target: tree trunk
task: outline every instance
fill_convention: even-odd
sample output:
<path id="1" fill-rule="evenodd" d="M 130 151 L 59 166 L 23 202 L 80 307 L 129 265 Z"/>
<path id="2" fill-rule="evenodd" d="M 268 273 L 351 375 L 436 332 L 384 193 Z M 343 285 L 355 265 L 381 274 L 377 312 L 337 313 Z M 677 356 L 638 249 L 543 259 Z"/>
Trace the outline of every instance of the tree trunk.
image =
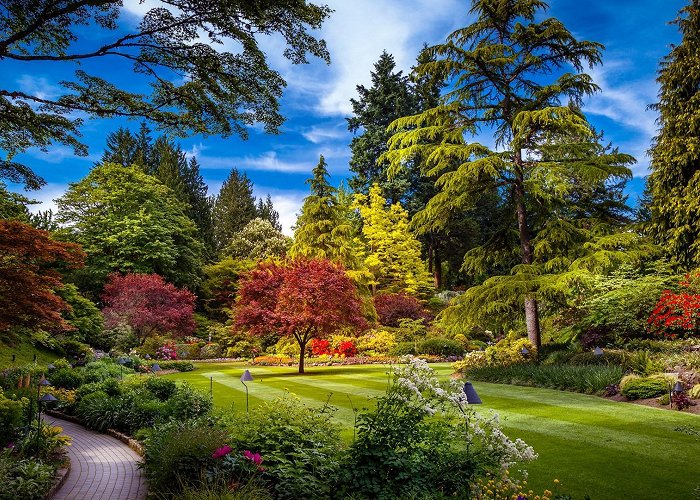
<path id="1" fill-rule="evenodd" d="M 532 264 L 533 260 L 533 253 L 532 244 L 527 223 L 527 216 L 525 202 L 524 184 L 522 173 L 518 172 L 516 175 L 515 189 L 516 209 L 523 264 Z M 524 302 L 526 327 L 528 338 L 535 348 L 539 351 L 541 344 L 541 337 L 538 308 L 537 300 L 533 295 L 527 295 Z M 520 167 L 522 163 L 521 153 L 518 149 L 515 154 L 515 163 Z"/>
<path id="2" fill-rule="evenodd" d="M 434 259 L 434 266 L 433 273 L 434 285 L 437 291 L 442 288 L 442 273 L 441 258 L 438 247 L 433 249 Z"/>
<path id="3" fill-rule="evenodd" d="M 299 342 L 300 348 L 300 353 L 299 366 L 298 373 L 302 374 L 306 371 L 304 370 L 305 352 L 306 342 Z"/>

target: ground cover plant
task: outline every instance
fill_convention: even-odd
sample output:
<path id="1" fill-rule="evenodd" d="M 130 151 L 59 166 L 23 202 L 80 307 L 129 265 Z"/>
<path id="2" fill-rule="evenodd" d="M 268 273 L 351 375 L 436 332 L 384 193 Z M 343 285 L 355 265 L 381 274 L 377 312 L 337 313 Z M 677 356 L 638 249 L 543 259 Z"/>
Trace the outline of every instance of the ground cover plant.
<path id="1" fill-rule="evenodd" d="M 493 410 L 498 412 L 505 433 L 512 438 L 519 437 L 533 447 L 539 458 L 525 467 L 529 472 L 528 486 L 536 490 L 553 489 L 553 479 L 559 479 L 565 491 L 581 499 L 587 494 L 596 499 L 645 498 L 663 488 L 664 498 L 685 500 L 695 487 L 700 469 L 697 463 L 689 463 L 686 458 L 696 453 L 697 443 L 692 437 L 673 431 L 677 426 L 698 426 L 698 416 L 608 401 L 593 396 L 529 387 L 522 387 L 474 382 L 484 404 L 475 409 L 486 416 Z M 214 407 L 229 413 L 245 414 L 245 389 L 239 379 L 245 368 L 250 369 L 255 381 L 248 383 L 250 408 L 292 393 L 306 404 L 321 408 L 327 403 L 337 408 L 332 418 L 342 426 L 341 436 L 348 442 L 352 440 L 356 411 L 364 407 L 372 408 L 372 397 L 384 395 L 388 385 L 388 366 L 373 365 L 330 367 L 309 367 L 305 376 L 296 375 L 294 367 L 251 366 L 241 363 L 198 363 L 196 371 L 167 375 L 163 378 L 186 381 L 194 387 L 208 392 L 212 382 Z M 447 380 L 453 371 L 450 363 L 432 364 L 441 379 Z"/>

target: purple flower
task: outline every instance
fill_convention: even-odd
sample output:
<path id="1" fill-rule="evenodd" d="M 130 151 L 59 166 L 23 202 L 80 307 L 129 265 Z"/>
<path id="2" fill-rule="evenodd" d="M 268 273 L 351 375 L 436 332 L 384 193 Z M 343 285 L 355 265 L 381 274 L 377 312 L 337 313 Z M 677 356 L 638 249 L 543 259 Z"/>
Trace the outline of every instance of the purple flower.
<path id="1" fill-rule="evenodd" d="M 212 458 L 217 459 L 221 458 L 227 455 L 234 450 L 230 446 L 226 445 L 222 446 L 224 447 L 219 448 L 212 454 Z"/>
<path id="2" fill-rule="evenodd" d="M 9 442 L 5 447 L 6 449 L 10 449 L 10 450 L 14 449 L 15 445 L 14 442 Z"/>
<path id="3" fill-rule="evenodd" d="M 245 458 L 252 461 L 255 465 L 259 465 L 262 463 L 262 459 L 260 455 L 261 454 L 255 453 L 250 452 L 252 451 L 246 450 L 243 453 Z"/>

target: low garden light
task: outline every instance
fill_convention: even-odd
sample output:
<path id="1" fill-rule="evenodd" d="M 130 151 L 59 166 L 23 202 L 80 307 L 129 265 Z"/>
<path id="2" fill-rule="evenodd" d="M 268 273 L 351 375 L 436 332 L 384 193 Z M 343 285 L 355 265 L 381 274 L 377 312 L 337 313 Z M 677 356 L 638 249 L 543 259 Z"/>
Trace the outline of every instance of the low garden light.
<path id="1" fill-rule="evenodd" d="M 601 357 L 604 353 L 603 349 L 598 346 L 596 346 L 593 352 L 595 356 Z"/>
<path id="2" fill-rule="evenodd" d="M 467 398 L 468 404 L 482 404 L 481 400 L 474 388 L 471 382 L 467 381 L 464 385 L 463 390 Z"/>
<path id="3" fill-rule="evenodd" d="M 160 371 L 162 371 L 161 367 L 156 363 L 152 365 L 151 370 L 151 371 L 155 374 Z"/>
<path id="4" fill-rule="evenodd" d="M 120 366 L 120 380 L 123 380 L 123 367 L 127 362 L 126 358 L 122 357 L 118 358 L 117 362 Z"/>
<path id="5" fill-rule="evenodd" d="M 41 388 L 44 387 L 51 386 L 51 382 L 44 378 L 37 384 L 37 447 L 38 447 L 40 432 L 41 434 L 41 406 L 42 402 L 52 402 L 57 400 L 53 395 L 49 394 L 40 395 Z"/>
<path id="6" fill-rule="evenodd" d="M 47 367 L 48 370 L 54 370 L 56 368 L 54 364 L 50 363 L 52 364 L 48 364 Z"/>
<path id="7" fill-rule="evenodd" d="M 676 394 L 681 394 L 684 392 L 684 388 L 682 383 L 680 381 L 676 381 L 672 389 L 672 393 L 678 395 Z"/>
<path id="8" fill-rule="evenodd" d="M 243 384 L 246 390 L 246 412 L 250 411 L 249 410 L 249 400 L 248 387 L 246 383 L 244 382 L 249 382 L 254 380 L 253 376 L 252 375 L 248 369 L 246 369 L 240 378 L 240 380 Z"/>
<path id="9" fill-rule="evenodd" d="M 520 352 L 521 355 L 525 358 L 529 357 L 530 352 L 529 351 L 526 347 L 523 347 Z"/>

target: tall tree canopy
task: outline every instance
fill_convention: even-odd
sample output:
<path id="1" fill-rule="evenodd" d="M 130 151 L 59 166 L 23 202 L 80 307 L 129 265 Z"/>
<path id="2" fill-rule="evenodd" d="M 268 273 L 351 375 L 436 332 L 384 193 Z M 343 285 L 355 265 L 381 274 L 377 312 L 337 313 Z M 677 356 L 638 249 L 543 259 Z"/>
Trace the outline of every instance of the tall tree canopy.
<path id="1" fill-rule="evenodd" d="M 112 61 L 103 74 L 89 74 L 87 64 L 78 65 L 73 79 L 60 83 L 66 92 L 54 98 L 13 88 L 11 79 L 5 79 L 0 92 L 0 148 L 5 154 L 0 160 L 0 176 L 36 189 L 44 182 L 28 168 L 12 159 L 32 146 L 47 149 L 53 142 L 73 147 L 77 155 L 87 155 L 87 148 L 80 140 L 81 116 L 145 118 L 172 135 L 181 136 L 197 133 L 247 136 L 246 126 L 261 122 L 268 132 L 276 132 L 283 120 L 279 110 L 279 100 L 285 81 L 278 72 L 270 68 L 259 44 L 262 35 L 278 35 L 286 44 L 283 54 L 294 63 L 306 63 L 307 54 L 329 60 L 325 42 L 314 37 L 312 30 L 318 29 L 330 12 L 329 8 L 304 1 L 180 0 L 158 1 L 147 10 L 135 28 L 128 28 L 118 22 L 123 6 L 119 0 L 39 0 L 35 2 L 8 0 L 0 10 L 0 61 L 19 61 L 41 65 L 70 62 L 87 62 L 99 58 Z M 119 86 L 110 77 L 115 68 L 130 68 L 150 85 L 150 93 Z M 103 34 L 99 37 L 77 37 L 83 26 L 93 27 Z"/>
<path id="2" fill-rule="evenodd" d="M 197 237 L 197 228 L 186 214 L 186 206 L 177 199 L 173 191 L 135 166 L 129 167 L 107 163 L 96 167 L 81 181 L 70 185 L 66 193 L 56 201 L 58 208 L 57 220 L 66 226 L 67 237 L 82 244 L 88 256 L 86 274 L 75 276 L 81 288 L 96 294 L 100 292 L 108 274 L 115 271 L 159 274 L 179 286 L 195 287 L 199 282 L 204 247 Z"/>
<path id="3" fill-rule="evenodd" d="M 358 210 L 362 219 L 362 240 L 364 244 L 364 263 L 372 274 L 372 279 L 370 283 L 375 291 L 400 292 L 416 295 L 431 289 L 431 278 L 421 257 L 420 243 L 409 231 L 408 215 L 398 202 L 388 206 L 378 184 L 374 184 L 367 195 L 357 194 L 354 208 Z"/>
<path id="4" fill-rule="evenodd" d="M 311 339 L 324 337 L 344 326 L 365 327 L 365 321 L 361 314 L 361 303 L 355 287 L 342 267 L 323 259 L 307 259 L 301 258 L 281 265 L 273 262 L 262 262 L 250 272 L 240 285 L 238 301 L 235 308 L 235 325 L 248 330 L 251 334 L 260 335 L 275 333 L 294 338 L 300 347 L 299 373 L 304 373 L 305 348 Z"/>
<path id="5" fill-rule="evenodd" d="M 692 0 L 681 11 L 675 22 L 682 35 L 682 40 L 662 61 L 657 80 L 660 85 L 659 102 L 652 107 L 659 112 L 658 122 L 660 130 L 651 148 L 651 173 L 648 179 L 650 199 L 651 222 L 648 226 L 655 240 L 665 248 L 675 261 L 686 267 L 700 267 L 700 1 Z"/>
<path id="6" fill-rule="evenodd" d="M 213 210 L 214 236 L 217 251 L 221 252 L 228 244 L 233 235 L 243 229 L 250 221 L 256 217 L 256 206 L 252 183 L 245 173 L 241 174 L 237 169 L 232 169 L 228 177 L 224 182 L 214 202 Z"/>
<path id="7" fill-rule="evenodd" d="M 268 258 L 283 257 L 286 253 L 291 243 L 291 238 L 284 235 L 271 224 L 269 220 L 259 218 L 255 218 L 248 223 L 242 230 L 234 234 L 226 248 L 222 251 L 224 255 L 239 259 L 262 260 Z"/>
<path id="8" fill-rule="evenodd" d="M 383 51 L 371 74 L 372 85 L 369 89 L 360 84 L 356 88 L 360 98 L 351 100 L 354 115 L 347 119 L 349 130 L 356 134 L 350 145 L 351 150 L 350 169 L 355 175 L 349 180 L 349 187 L 357 193 L 368 194 L 370 188 L 374 183 L 378 183 L 385 195 L 393 203 L 403 201 L 410 186 L 410 177 L 406 174 L 389 178 L 387 174 L 388 162 L 378 160 L 387 149 L 387 142 L 391 135 L 387 130 L 388 125 L 397 119 L 417 112 L 417 100 L 412 91 L 408 77 L 404 76 L 401 71 L 396 72 L 394 57 Z"/>
<path id="9" fill-rule="evenodd" d="M 0 220 L 0 335 L 15 327 L 41 328 L 51 331 L 69 330 L 73 328 L 60 314 L 70 311 L 70 305 L 55 291 L 62 287 L 62 277 L 58 270 L 82 266 L 85 256 L 78 245 L 57 241 L 51 238 L 48 232 L 35 229 L 19 220 Z"/>
<path id="10" fill-rule="evenodd" d="M 583 96 L 594 93 L 598 88 L 583 71 L 583 64 L 599 64 L 601 44 L 576 40 L 560 21 L 542 16 L 548 5 L 540 0 L 474 0 L 471 12 L 476 22 L 451 34 L 445 43 L 427 50 L 435 59 L 416 68 L 417 74 L 447 79 L 451 85 L 438 106 L 414 116 L 396 120 L 390 127 L 397 132 L 390 141 L 390 150 L 385 157 L 396 171 L 417 155 L 424 159 L 424 174 L 437 177 L 438 192 L 425 207 L 428 214 L 437 215 L 473 208 L 483 196 L 496 192 L 511 215 L 503 226 L 487 243 L 467 252 L 463 269 L 476 275 L 491 267 L 513 265 L 509 275 L 491 277 L 482 285 L 470 288 L 446 314 L 460 328 L 473 321 L 488 322 L 524 309 L 526 327 L 532 344 L 540 345 L 538 298 L 551 298 L 566 292 L 580 269 L 605 266 L 624 256 L 623 250 L 634 234 L 612 234 L 600 225 L 578 224 L 552 215 L 536 227 L 535 210 L 558 210 L 563 214 L 576 200 L 570 195 L 577 183 L 596 185 L 632 175 L 627 167 L 632 157 L 604 149 L 591 139 L 596 137 L 579 108 Z M 497 150 L 464 139 L 479 130 L 493 131 Z"/>
<path id="11" fill-rule="evenodd" d="M 153 140 L 147 126 L 143 123 L 138 133 L 134 134 L 127 129 L 121 128 L 107 135 L 107 145 L 101 163 L 116 163 L 126 167 L 136 165 L 142 168 L 144 172 L 155 177 L 172 190 L 180 201 L 186 204 L 186 214 L 196 225 L 199 231 L 199 238 L 205 246 L 208 256 L 213 256 L 214 250 L 212 211 L 212 199 L 208 195 L 208 188 L 200 173 L 199 165 L 195 157 L 188 158 L 180 146 L 165 136 L 161 136 Z"/>
<path id="12" fill-rule="evenodd" d="M 328 181 L 328 170 L 324 157 L 320 155 L 319 164 L 312 170 L 313 177 L 306 181 L 310 186 L 311 194 L 305 198 L 295 229 L 294 241 L 289 251 L 290 258 L 302 257 L 326 259 L 344 266 L 353 280 L 359 283 L 366 282 L 368 275 L 358 256 L 358 247 L 354 241 L 355 230 L 347 214 L 348 207 L 339 202 L 336 189 Z"/>

